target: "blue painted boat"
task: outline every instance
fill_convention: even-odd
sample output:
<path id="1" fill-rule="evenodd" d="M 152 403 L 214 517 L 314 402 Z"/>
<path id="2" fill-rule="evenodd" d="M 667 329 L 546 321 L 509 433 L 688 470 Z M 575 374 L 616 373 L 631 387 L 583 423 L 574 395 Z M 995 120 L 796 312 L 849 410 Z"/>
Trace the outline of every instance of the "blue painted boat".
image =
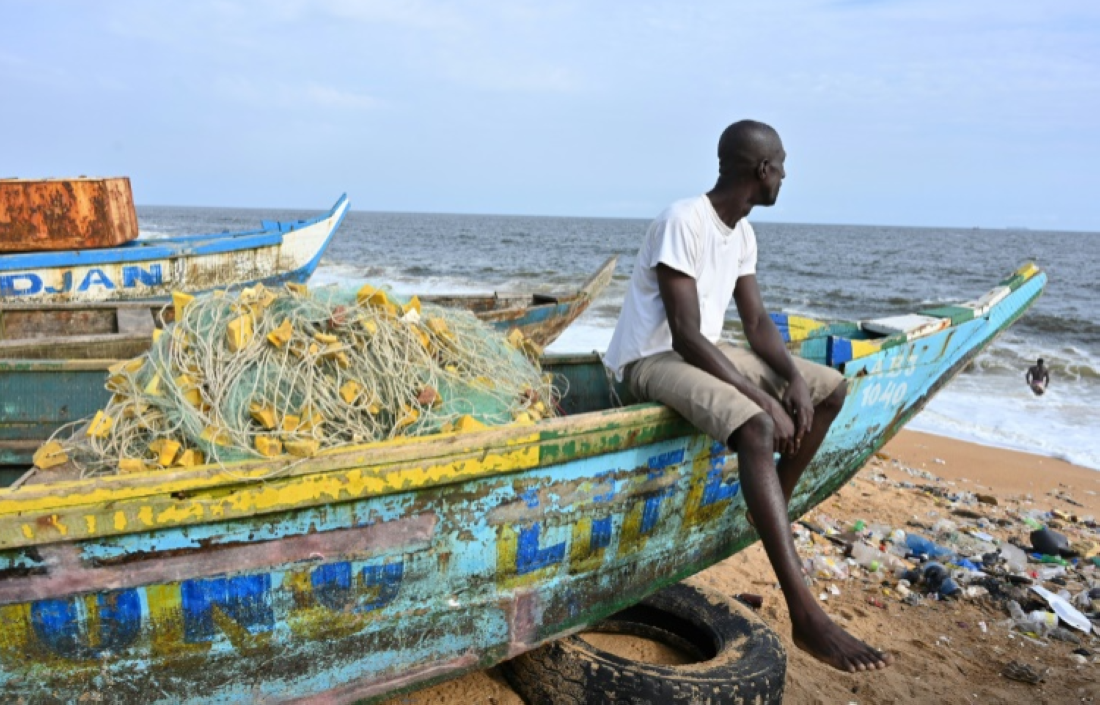
<path id="1" fill-rule="evenodd" d="M 367 702 L 486 667 L 579 629 L 746 547 L 757 539 L 746 519 L 735 459 L 663 405 L 633 403 L 624 389 L 612 390 L 596 356 L 547 357 L 544 367 L 568 384 L 561 417 L 529 424 L 348 447 L 305 460 L 257 462 L 81 479 L 39 471 L 17 487 L 0 490 L 0 689 L 9 699 L 36 702 L 99 700 L 124 703 Z M 1044 289 L 1046 275 L 1025 267 L 988 300 L 954 306 L 948 323 L 879 320 L 834 325 L 780 317 L 792 349 L 839 367 L 850 383 L 846 404 L 792 497 L 791 514 L 798 517 L 836 491 L 948 381 L 1030 307 Z"/>
<path id="2" fill-rule="evenodd" d="M 199 292 L 222 288 L 238 288 L 258 283 L 303 282 L 311 275 L 349 207 L 347 197 L 343 194 L 330 211 L 313 219 L 287 222 L 262 221 L 260 229 L 244 232 L 176 237 L 156 240 L 137 240 L 115 247 L 97 249 L 0 255 L 0 303 L 42 303 L 107 301 L 167 298 L 173 290 Z"/>

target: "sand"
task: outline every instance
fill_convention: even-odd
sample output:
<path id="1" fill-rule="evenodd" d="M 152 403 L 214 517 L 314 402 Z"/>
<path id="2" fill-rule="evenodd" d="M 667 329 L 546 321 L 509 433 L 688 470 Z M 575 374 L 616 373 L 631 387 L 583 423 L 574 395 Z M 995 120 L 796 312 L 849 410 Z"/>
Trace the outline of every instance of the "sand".
<path id="1" fill-rule="evenodd" d="M 943 601 L 925 599 L 915 606 L 903 603 L 889 580 L 885 586 L 856 567 L 847 580 L 816 580 L 813 590 L 828 595 L 823 607 L 851 633 L 895 655 L 894 667 L 874 673 L 844 674 L 823 665 L 798 650 L 789 640 L 790 625 L 782 595 L 759 543 L 691 579 L 731 594 L 748 592 L 763 595 L 764 603 L 758 614 L 782 637 L 788 652 L 788 671 L 785 704 L 800 705 L 823 703 L 1072 703 L 1100 701 L 1100 662 L 1092 662 L 1100 652 L 1100 639 L 1085 636 L 1082 645 L 1094 655 L 1083 665 L 1072 659 L 1074 645 L 1053 639 L 1031 639 L 1000 624 L 1008 617 L 1002 605 L 989 597 Z M 975 510 L 993 524 L 987 531 L 999 539 L 1025 543 L 1029 529 L 1017 517 L 1029 510 L 1059 510 L 1068 516 L 1100 518 L 1100 472 L 1045 457 L 991 448 L 905 430 L 839 492 L 803 518 L 812 522 L 850 526 L 859 518 L 929 535 L 925 528 L 944 518 L 966 523 L 952 509 Z M 498 669 L 490 669 L 387 701 L 386 705 L 522 705 L 523 701 L 508 685 Z M 1010 661 L 1024 662 L 1045 673 L 1045 681 L 1035 685 L 1008 679 L 1001 673 Z M 998 504 L 956 505 L 936 494 L 966 492 L 993 496 Z M 798 550 L 804 557 L 834 548 L 823 539 L 811 544 L 803 539 Z M 661 650 L 625 641 L 618 648 L 654 659 Z M 1057 527 L 1072 537 L 1100 537 L 1070 520 Z"/>

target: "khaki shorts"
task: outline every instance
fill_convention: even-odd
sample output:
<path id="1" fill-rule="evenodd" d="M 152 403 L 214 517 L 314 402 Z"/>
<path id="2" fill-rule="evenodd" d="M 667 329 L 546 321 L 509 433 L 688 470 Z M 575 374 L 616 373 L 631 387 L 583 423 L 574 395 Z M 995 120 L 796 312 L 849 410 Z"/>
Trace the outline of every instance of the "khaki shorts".
<path id="1" fill-rule="evenodd" d="M 713 439 L 726 444 L 734 431 L 754 416 L 763 412 L 761 408 L 731 385 L 684 361 L 678 353 L 670 351 L 643 358 L 631 364 L 627 371 L 627 382 L 632 393 L 639 399 L 661 402 L 674 409 Z M 718 348 L 730 361 L 735 369 L 751 383 L 777 399 L 781 399 L 788 383 L 749 349 L 720 342 Z M 835 369 L 792 356 L 795 365 L 807 384 L 814 407 L 833 393 L 845 378 Z"/>

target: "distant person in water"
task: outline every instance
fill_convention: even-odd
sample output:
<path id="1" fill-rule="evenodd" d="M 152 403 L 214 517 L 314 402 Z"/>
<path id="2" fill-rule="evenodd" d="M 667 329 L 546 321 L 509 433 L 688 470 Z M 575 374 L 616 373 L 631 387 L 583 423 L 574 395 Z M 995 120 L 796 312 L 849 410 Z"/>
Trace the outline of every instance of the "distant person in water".
<path id="1" fill-rule="evenodd" d="M 617 378 L 625 381 L 636 397 L 663 402 L 680 413 L 703 432 L 737 452 L 740 482 L 747 509 L 785 595 L 796 645 L 829 666 L 851 672 L 886 668 L 894 659 L 853 637 L 831 620 L 807 586 L 789 528 L 788 505 L 798 481 L 844 404 L 847 383 L 836 370 L 791 356 L 764 306 L 756 278 L 757 240 L 746 217 L 754 206 L 773 206 L 785 175 L 785 152 L 778 133 L 766 124 L 745 120 L 728 126 L 718 143 L 719 177 L 710 192 L 673 203 L 650 225 L 637 256 L 625 301 L 604 361 Z M 725 315 L 732 297 L 750 348 L 720 342 Z"/>
<path id="2" fill-rule="evenodd" d="M 1044 365 L 1044 360 L 1040 357 L 1034 366 L 1029 368 L 1025 376 L 1025 380 L 1035 394 L 1040 395 L 1044 394 L 1049 383 L 1049 371 Z"/>

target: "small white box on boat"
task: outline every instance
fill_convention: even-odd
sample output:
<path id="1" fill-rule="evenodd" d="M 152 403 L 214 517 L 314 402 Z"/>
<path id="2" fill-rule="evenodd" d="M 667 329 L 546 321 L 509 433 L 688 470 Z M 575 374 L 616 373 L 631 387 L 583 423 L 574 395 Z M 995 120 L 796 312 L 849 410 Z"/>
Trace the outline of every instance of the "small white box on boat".
<path id="1" fill-rule="evenodd" d="M 949 319 L 932 317 L 915 314 L 895 316 L 861 321 L 861 326 L 865 331 L 882 335 L 888 336 L 904 333 L 907 339 L 912 339 L 928 335 L 947 327 L 950 323 Z"/>

